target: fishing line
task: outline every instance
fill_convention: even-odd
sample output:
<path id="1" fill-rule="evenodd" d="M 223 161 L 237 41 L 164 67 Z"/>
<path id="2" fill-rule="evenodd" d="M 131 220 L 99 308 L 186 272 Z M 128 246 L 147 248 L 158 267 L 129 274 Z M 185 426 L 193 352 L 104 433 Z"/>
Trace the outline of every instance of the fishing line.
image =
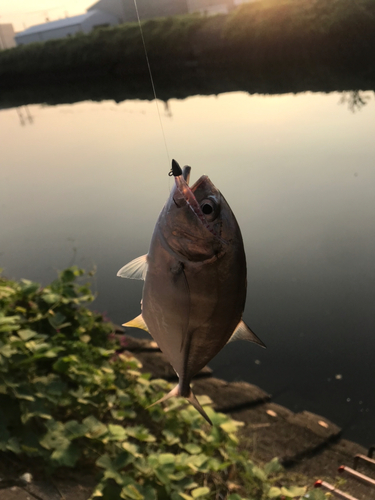
<path id="1" fill-rule="evenodd" d="M 149 74 L 150 78 L 156 106 L 158 114 L 159 121 L 162 133 L 165 148 L 168 160 L 168 166 L 171 164 L 170 159 L 169 152 L 168 148 L 165 134 L 161 118 L 161 116 L 158 104 L 157 99 L 156 91 L 149 60 L 143 32 L 137 5 L 137 0 L 134 0 L 134 4 L 136 12 L 139 27 L 142 41 L 146 60 Z"/>

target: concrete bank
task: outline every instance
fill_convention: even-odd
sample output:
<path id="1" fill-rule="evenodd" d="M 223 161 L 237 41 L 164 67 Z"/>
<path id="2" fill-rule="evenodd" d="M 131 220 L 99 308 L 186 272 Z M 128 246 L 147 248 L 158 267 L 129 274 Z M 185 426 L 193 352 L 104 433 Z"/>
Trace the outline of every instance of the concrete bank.
<path id="1" fill-rule="evenodd" d="M 218 411 L 229 414 L 235 419 L 246 423 L 241 430 L 241 445 L 248 450 L 255 461 L 266 462 L 277 456 L 287 470 L 294 474 L 302 474 L 307 477 L 311 484 L 320 479 L 335 485 L 341 480 L 339 488 L 359 500 L 375 500 L 375 489 L 361 483 L 356 480 L 339 475 L 338 468 L 343 465 L 353 467 L 354 456 L 358 454 L 367 455 L 367 450 L 359 444 L 341 438 L 341 428 L 323 417 L 306 411 L 297 413 L 272 402 L 272 397 L 257 386 L 244 382 L 226 382 L 215 377 L 211 369 L 206 367 L 197 375 L 192 384 L 196 395 L 207 395 L 213 400 L 213 408 Z M 127 336 L 127 350 L 140 360 L 143 366 L 142 371 L 151 373 L 153 378 L 162 378 L 172 381 L 177 379 L 176 374 L 155 342 Z M 375 479 L 375 468 L 362 467 L 357 469 Z M 342 479 L 347 479 L 344 485 Z"/>

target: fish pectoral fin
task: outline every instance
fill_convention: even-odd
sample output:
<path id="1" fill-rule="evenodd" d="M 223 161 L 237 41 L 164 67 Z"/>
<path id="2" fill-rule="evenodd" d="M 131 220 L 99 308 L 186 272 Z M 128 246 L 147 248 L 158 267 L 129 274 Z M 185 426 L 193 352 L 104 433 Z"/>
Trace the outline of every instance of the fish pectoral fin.
<path id="1" fill-rule="evenodd" d="M 198 401 L 192 390 L 190 388 L 190 393 L 188 397 L 186 398 L 194 407 L 205 419 L 211 426 L 213 425 L 211 421 L 206 413 Z M 180 388 L 178 384 L 167 394 L 157 401 L 146 408 L 146 409 L 150 408 L 159 403 L 161 403 L 173 397 L 179 397 L 181 396 L 180 392 Z"/>
<path id="2" fill-rule="evenodd" d="M 144 280 L 146 275 L 148 266 L 147 259 L 147 254 L 139 257 L 133 260 L 127 264 L 118 271 L 117 276 L 124 278 L 133 279 Z"/>
<path id="3" fill-rule="evenodd" d="M 143 318 L 142 314 L 141 314 L 132 320 L 122 325 L 122 326 L 127 327 L 132 327 L 141 329 L 149 333 L 148 327 L 147 326 Z"/>
<path id="4" fill-rule="evenodd" d="M 237 326 L 232 335 L 228 341 L 228 343 L 233 341 L 240 340 L 244 340 L 252 342 L 257 344 L 264 348 L 266 348 L 265 344 L 256 336 L 254 332 L 252 332 L 250 328 L 241 320 L 239 324 Z"/>

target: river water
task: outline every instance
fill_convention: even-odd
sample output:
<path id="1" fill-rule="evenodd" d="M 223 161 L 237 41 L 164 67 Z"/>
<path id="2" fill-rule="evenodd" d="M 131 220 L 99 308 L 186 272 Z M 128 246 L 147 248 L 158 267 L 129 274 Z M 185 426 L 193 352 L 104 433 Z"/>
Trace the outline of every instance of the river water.
<path id="1" fill-rule="evenodd" d="M 373 93 L 363 94 L 364 106 L 351 107 L 350 95 L 311 93 L 265 96 L 236 92 L 212 96 L 197 96 L 158 104 L 168 148 L 167 153 L 154 101 L 109 101 L 50 106 L 35 105 L 0 111 L 1 160 L 0 179 L 0 265 L 7 277 L 32 279 L 47 284 L 58 271 L 72 264 L 89 269 L 98 266 L 93 285 L 99 296 L 93 306 L 119 324 L 139 314 L 142 282 L 117 279 L 116 271 L 131 259 L 147 252 L 154 224 L 172 185 L 169 158 L 192 166 L 192 183 L 205 172 L 223 193 L 237 218 L 243 234 L 248 264 L 248 294 L 244 319 L 268 347 L 267 351 L 242 341 L 228 345 L 210 364 L 219 378 L 252 382 L 274 395 L 274 400 L 296 411 L 307 410 L 323 415 L 344 428 L 344 436 L 369 446 L 375 442 L 374 427 L 375 405 L 374 377 L 375 365 L 375 168 L 375 109 Z"/>

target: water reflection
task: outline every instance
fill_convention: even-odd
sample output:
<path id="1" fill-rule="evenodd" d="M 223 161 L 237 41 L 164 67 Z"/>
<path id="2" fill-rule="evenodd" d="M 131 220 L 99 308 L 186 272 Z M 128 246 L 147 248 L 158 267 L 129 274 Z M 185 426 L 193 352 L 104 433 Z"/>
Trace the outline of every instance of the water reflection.
<path id="1" fill-rule="evenodd" d="M 168 100 L 169 110 L 173 108 L 173 120 L 162 111 L 161 117 L 171 157 L 192 166 L 192 182 L 205 172 L 223 193 L 235 214 L 243 233 L 248 262 L 248 295 L 244 319 L 267 344 L 267 352 L 246 344 L 228 345 L 211 363 L 217 375 L 229 380 L 242 379 L 259 385 L 296 411 L 309 410 L 327 417 L 347 429 L 346 436 L 369 445 L 373 439 L 373 417 L 375 409 L 373 378 L 375 275 L 373 214 L 375 210 L 375 144 L 372 133 L 375 111 L 373 99 L 354 115 L 338 104 L 340 93 L 264 96 L 235 92 L 216 96 Z M 96 285 L 99 295 L 94 307 L 107 313 L 118 324 L 139 314 L 142 283 L 116 279 L 116 273 L 125 263 L 147 251 L 155 221 L 170 189 L 169 168 L 154 102 L 132 100 L 116 105 L 112 101 L 80 103 L 50 107 L 29 106 L 30 116 L 38 115 L 38 127 L 20 127 L 15 109 L 1 110 L 0 121 L 2 168 L 0 172 L 0 265 L 9 277 L 33 279 L 45 283 L 55 278 L 56 271 L 73 263 L 89 269 L 97 265 Z"/>
<path id="2" fill-rule="evenodd" d="M 23 126 L 28 125 L 26 124 L 32 125 L 34 122 L 34 118 L 31 114 L 28 106 L 22 106 L 24 107 L 16 108 L 16 111 L 20 121 L 20 125 Z"/>
<path id="3" fill-rule="evenodd" d="M 347 105 L 349 110 L 354 113 L 362 109 L 371 99 L 371 94 L 362 92 L 359 90 L 354 90 L 349 92 L 343 92 L 340 99 L 339 103 Z"/>

